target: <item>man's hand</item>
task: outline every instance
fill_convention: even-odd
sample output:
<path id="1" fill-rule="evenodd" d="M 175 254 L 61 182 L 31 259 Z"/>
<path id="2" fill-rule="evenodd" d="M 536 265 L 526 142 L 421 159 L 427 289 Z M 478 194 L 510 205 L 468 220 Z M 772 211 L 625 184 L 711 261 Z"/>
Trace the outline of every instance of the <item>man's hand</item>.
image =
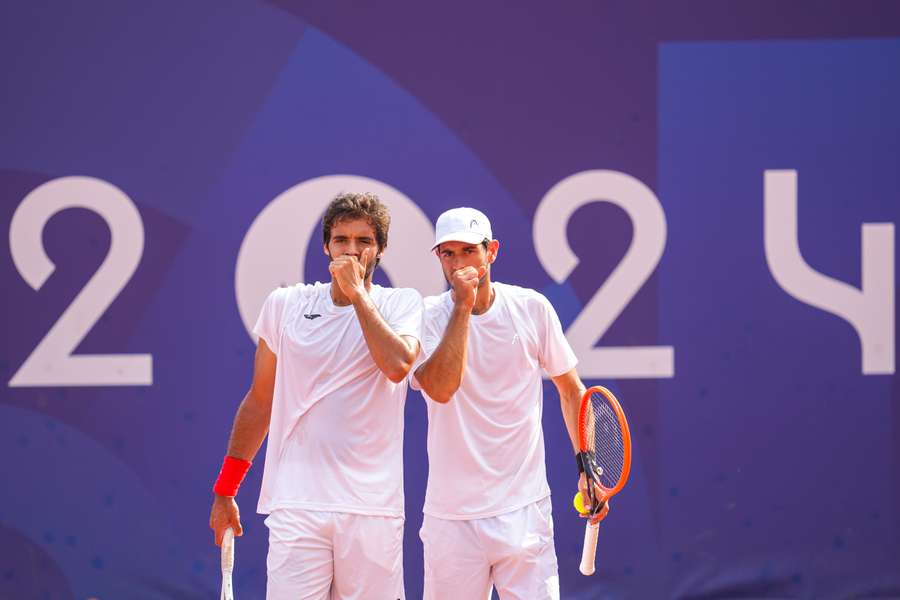
<path id="1" fill-rule="evenodd" d="M 590 518 L 592 523 L 598 523 L 604 519 L 607 515 L 610 507 L 609 502 L 600 486 L 594 481 L 594 497 L 598 502 L 602 503 L 602 508 L 597 514 L 592 516 L 590 513 L 582 514 L 582 518 Z M 579 478 L 578 487 L 582 497 L 582 502 L 585 507 L 590 507 L 591 504 L 587 486 L 587 479 L 584 473 L 581 473 Z"/>
<path id="2" fill-rule="evenodd" d="M 209 525 L 214 532 L 215 544 L 221 546 L 225 530 L 230 527 L 233 529 L 235 536 L 242 536 L 243 532 L 240 519 L 238 506 L 233 497 L 214 495 L 214 499 L 211 511 Z"/>
<path id="3" fill-rule="evenodd" d="M 483 277 L 486 272 L 486 268 L 482 266 L 477 269 L 473 267 L 469 266 L 453 272 L 450 278 L 450 282 L 452 293 L 452 297 L 456 306 L 471 312 L 476 300 L 479 280 Z"/>
<path id="4" fill-rule="evenodd" d="M 362 252 L 359 259 L 352 255 L 343 255 L 336 258 L 329 264 L 329 270 L 334 280 L 338 285 L 345 296 L 352 301 L 361 293 L 365 293 L 365 276 L 374 251 L 370 248 L 366 248 Z"/>

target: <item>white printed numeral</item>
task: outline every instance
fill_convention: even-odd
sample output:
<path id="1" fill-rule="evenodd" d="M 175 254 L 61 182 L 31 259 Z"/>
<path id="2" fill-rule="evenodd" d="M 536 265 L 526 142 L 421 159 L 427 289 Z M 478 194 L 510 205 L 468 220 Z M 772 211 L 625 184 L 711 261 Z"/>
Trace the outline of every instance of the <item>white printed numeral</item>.
<path id="1" fill-rule="evenodd" d="M 35 290 L 39 290 L 56 269 L 43 248 L 42 235 L 44 227 L 53 215 L 68 208 L 83 208 L 95 212 L 105 220 L 111 232 L 110 248 L 103 263 L 9 381 L 10 387 L 152 385 L 152 356 L 148 354 L 134 355 L 73 355 L 74 350 L 96 323 L 132 277 L 139 263 L 144 248 L 144 228 L 139 212 L 129 197 L 113 185 L 98 179 L 87 177 L 64 177 L 43 184 L 28 194 L 17 208 L 10 225 L 10 249 L 15 266 L 25 281 Z"/>
<path id="2" fill-rule="evenodd" d="M 538 207 L 533 224 L 533 236 L 538 257 L 546 271 L 558 283 L 564 282 L 579 262 L 568 244 L 566 226 L 572 215 L 578 208 L 595 201 L 611 202 L 624 210 L 633 222 L 634 234 L 626 254 L 568 329 L 566 335 L 579 359 L 579 374 L 587 378 L 670 378 L 674 376 L 674 348 L 670 346 L 620 347 L 594 347 L 656 268 L 663 252 L 667 231 L 664 211 L 654 193 L 640 181 L 624 173 L 606 170 L 591 170 L 569 176 L 549 190 Z"/>
<path id="3" fill-rule="evenodd" d="M 283 192 L 265 207 L 250 226 L 239 250 L 235 274 L 235 291 L 240 314 L 247 331 L 251 332 L 265 299 L 270 292 L 281 285 L 304 281 L 304 267 L 307 248 L 329 202 L 339 193 L 356 190 L 374 192 L 391 210 L 391 229 L 388 246 L 380 264 L 385 270 L 394 286 L 415 288 L 424 295 L 440 294 L 446 286 L 440 267 L 433 255 L 427 251 L 433 243 L 434 229 L 429 219 L 415 203 L 400 191 L 378 180 L 354 175 L 331 175 L 307 180 Z"/>
<path id="4" fill-rule="evenodd" d="M 791 296 L 807 304 L 840 317 L 853 326 L 862 344 L 862 374 L 893 374 L 895 370 L 894 307 L 894 225 L 890 223 L 863 223 L 862 228 L 861 290 L 846 283 L 819 273 L 809 266 L 801 255 L 798 239 L 797 196 L 797 172 L 793 170 L 766 170 L 764 177 L 764 242 L 766 259 L 770 270 L 777 283 Z"/>

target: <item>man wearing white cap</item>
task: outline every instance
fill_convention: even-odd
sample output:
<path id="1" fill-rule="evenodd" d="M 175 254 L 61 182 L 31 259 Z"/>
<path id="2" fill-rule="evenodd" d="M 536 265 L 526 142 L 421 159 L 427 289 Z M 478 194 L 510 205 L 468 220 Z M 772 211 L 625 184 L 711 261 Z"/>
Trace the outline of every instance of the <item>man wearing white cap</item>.
<path id="1" fill-rule="evenodd" d="M 476 209 L 462 207 L 445 211 L 436 222 L 435 251 L 451 289 L 441 295 L 426 298 L 420 359 L 412 378 L 412 388 L 421 390 L 427 401 L 429 473 L 421 535 L 425 551 L 425 600 L 490 598 L 492 585 L 503 600 L 559 599 L 559 587 L 549 488 L 546 477 L 542 426 L 542 371 L 549 373 L 559 392 L 564 420 L 575 448 L 578 407 L 584 387 L 575 370 L 576 358 L 563 333 L 557 314 L 547 299 L 534 290 L 491 281 L 490 266 L 497 259 L 500 241 L 493 239 L 489 218 Z"/>

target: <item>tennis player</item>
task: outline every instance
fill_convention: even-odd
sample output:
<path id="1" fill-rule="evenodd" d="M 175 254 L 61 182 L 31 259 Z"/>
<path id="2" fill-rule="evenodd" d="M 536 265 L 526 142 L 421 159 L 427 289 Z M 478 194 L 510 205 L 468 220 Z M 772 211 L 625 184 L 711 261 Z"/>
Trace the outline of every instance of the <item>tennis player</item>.
<path id="1" fill-rule="evenodd" d="M 493 239 L 490 221 L 481 211 L 463 207 L 446 211 L 437 219 L 434 250 L 451 289 L 440 296 L 426 297 L 421 356 L 411 379 L 413 388 L 422 390 L 427 402 L 429 472 L 421 536 L 424 546 L 425 600 L 486 599 L 494 586 L 502 599 L 559 599 L 559 586 L 549 488 L 546 476 L 542 425 L 542 371 L 550 375 L 559 393 L 563 416 L 576 453 L 578 411 L 584 387 L 575 369 L 577 359 L 564 335 L 556 311 L 545 297 L 534 290 L 491 281 L 491 267 L 498 255 L 500 241 Z M 583 473 L 578 489 L 586 490 Z M 595 520 L 604 518 L 607 508 Z"/>
<path id="2" fill-rule="evenodd" d="M 330 283 L 300 284 L 275 290 L 267 298 L 253 332 L 259 336 L 252 383 L 236 415 L 223 468 L 216 483 L 210 521 L 218 545 L 227 526 L 243 533 L 234 495 L 268 431 L 268 439 L 258 513 L 268 514 L 269 541 L 267 599 L 404 599 L 402 564 L 404 510 L 402 462 L 403 412 L 409 372 L 418 353 L 423 304 L 416 290 L 386 288 L 372 283 L 372 274 L 387 245 L 390 218 L 387 208 L 372 194 L 343 194 L 330 203 L 323 218 L 324 250 L 330 259 Z"/>

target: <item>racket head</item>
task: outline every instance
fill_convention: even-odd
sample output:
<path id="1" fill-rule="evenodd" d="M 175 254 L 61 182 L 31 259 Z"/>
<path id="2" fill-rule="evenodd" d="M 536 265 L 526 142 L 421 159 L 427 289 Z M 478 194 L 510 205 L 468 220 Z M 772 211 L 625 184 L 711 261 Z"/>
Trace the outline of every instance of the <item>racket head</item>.
<path id="1" fill-rule="evenodd" d="M 587 389 L 582 397 L 578 422 L 579 450 L 590 457 L 585 466 L 585 473 L 588 479 L 593 481 L 604 491 L 604 500 L 620 492 L 629 478 L 631 462 L 631 438 L 628 424 L 620 404 L 612 392 L 603 386 L 594 386 Z M 593 496 L 593 487 L 588 485 L 589 496 Z"/>

